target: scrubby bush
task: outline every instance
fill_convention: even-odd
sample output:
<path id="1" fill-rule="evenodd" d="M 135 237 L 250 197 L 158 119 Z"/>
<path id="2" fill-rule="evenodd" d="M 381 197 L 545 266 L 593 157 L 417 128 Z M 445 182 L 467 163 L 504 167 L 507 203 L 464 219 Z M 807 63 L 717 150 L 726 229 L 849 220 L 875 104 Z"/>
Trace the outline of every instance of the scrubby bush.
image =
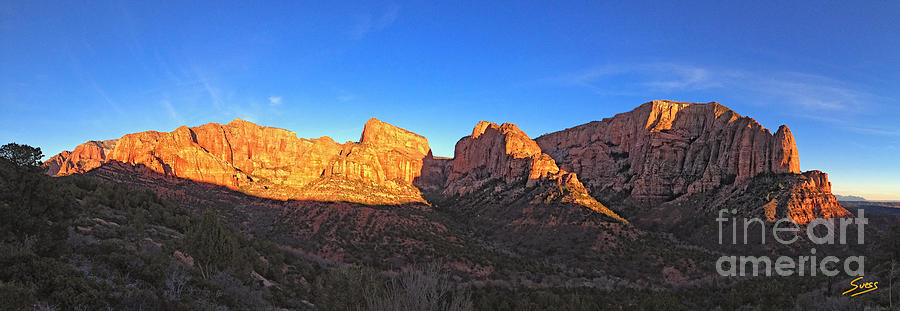
<path id="1" fill-rule="evenodd" d="M 204 278 L 208 278 L 212 276 L 214 271 L 227 268 L 233 265 L 238 254 L 239 246 L 237 238 L 232 232 L 221 223 L 218 216 L 210 209 L 206 209 L 198 224 L 191 228 L 187 235 L 187 244 L 188 250 L 195 260 Z"/>
<path id="2" fill-rule="evenodd" d="M 450 281 L 446 275 L 442 273 L 437 265 L 426 265 L 416 269 L 411 269 L 403 271 L 397 276 L 391 279 L 387 287 L 381 291 L 370 291 L 366 293 L 366 305 L 368 310 L 382 310 L 386 311 L 395 310 L 434 310 L 449 311 L 472 310 L 473 306 L 468 293 L 464 290 L 456 288 L 456 284 Z"/>

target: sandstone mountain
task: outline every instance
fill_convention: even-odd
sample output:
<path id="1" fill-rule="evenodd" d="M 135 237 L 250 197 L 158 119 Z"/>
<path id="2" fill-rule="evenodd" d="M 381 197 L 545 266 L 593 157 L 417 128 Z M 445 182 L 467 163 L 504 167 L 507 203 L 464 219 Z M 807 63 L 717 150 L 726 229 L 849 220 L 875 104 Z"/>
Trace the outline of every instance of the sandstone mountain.
<path id="1" fill-rule="evenodd" d="M 109 140 L 105 141 L 92 141 L 79 145 L 72 151 L 64 151 L 57 155 L 52 157 L 44 163 L 44 167 L 48 170 L 48 174 L 55 176 L 62 176 L 85 172 L 96 168 L 106 162 L 107 154 L 112 151 L 115 147 L 117 140 Z"/>
<path id="2" fill-rule="evenodd" d="M 151 131 L 126 135 L 119 139 L 102 142 L 93 141 L 80 145 L 73 152 L 64 152 L 49 159 L 45 165 L 51 175 L 61 176 L 90 171 L 109 161 L 145 166 L 157 173 L 226 187 L 260 197 L 279 199 L 339 201 L 376 205 L 389 204 L 426 203 L 420 189 L 438 191 L 442 196 L 467 195 L 483 187 L 488 182 L 501 180 L 510 187 L 494 189 L 510 197 L 541 184 L 550 190 L 535 194 L 548 201 L 553 200 L 569 202 L 607 215 L 618 220 L 623 220 L 591 197 L 574 174 L 559 170 L 550 155 L 542 153 L 538 145 L 513 124 L 478 123 L 472 135 L 459 140 L 455 159 L 434 158 L 426 138 L 373 118 L 366 123 L 359 142 L 336 143 L 328 137 L 310 140 L 298 138 L 295 133 L 281 129 L 261 126 L 238 119 L 226 125 L 213 123 L 191 128 L 183 126 L 170 133 Z"/>
<path id="3" fill-rule="evenodd" d="M 542 152 L 539 146 L 514 124 L 506 123 L 500 125 L 482 120 L 474 128 L 472 134 L 459 140 L 455 149 L 455 155 L 446 172 L 446 180 L 441 194 L 445 197 L 455 197 L 471 195 L 477 192 L 489 196 L 496 201 L 508 204 L 524 197 L 531 199 L 528 204 L 537 205 L 542 203 L 561 202 L 584 206 L 620 221 L 624 220 L 590 196 L 575 174 L 560 169 L 549 155 Z"/>
<path id="4" fill-rule="evenodd" d="M 191 128 L 183 126 L 169 133 L 152 131 L 126 135 L 116 140 L 89 142 L 50 158 L 44 165 L 52 176 L 61 176 L 87 172 L 111 161 L 144 166 L 165 175 L 224 186 L 256 196 L 275 199 L 338 201 L 377 205 L 441 203 L 455 205 L 491 205 L 488 203 L 539 205 L 558 203 L 575 204 L 624 222 L 604 204 L 622 209 L 628 206 L 659 206 L 664 203 L 689 201 L 713 209 L 730 202 L 743 202 L 746 196 L 767 197 L 764 203 L 746 208 L 769 217 L 786 215 L 801 223 L 818 216 L 839 217 L 848 215 L 831 193 L 826 174 L 816 171 L 801 173 L 795 139 L 787 126 L 781 126 L 774 135 L 755 121 L 715 102 L 704 104 L 654 100 L 620 115 L 531 139 L 514 124 L 477 123 L 471 134 L 458 141 L 453 159 L 432 156 L 427 138 L 372 118 L 366 123 L 359 142 L 337 143 L 330 138 L 304 139 L 285 129 L 265 127 L 237 119 L 227 125 L 213 123 Z M 770 180 L 758 176 L 779 175 L 779 193 L 755 194 L 750 189 Z"/>
<path id="5" fill-rule="evenodd" d="M 687 103 L 660 100 L 646 103 L 631 111 L 613 117 L 542 136 L 535 139 L 543 151 L 551 155 L 562 168 L 577 173 L 592 194 L 603 202 L 653 205 L 697 194 L 721 193 L 725 187 L 729 197 L 742 196 L 754 177 L 763 174 L 800 174 L 798 152 L 794 138 L 787 126 L 782 125 L 774 135 L 751 118 L 741 116 L 730 109 L 717 103 Z M 782 201 L 783 213 L 802 223 L 814 216 L 836 217 L 850 214 L 838 204 L 830 190 L 830 185 L 824 173 L 814 171 L 803 174 L 804 178 L 790 180 L 791 195 Z"/>
<path id="6" fill-rule="evenodd" d="M 133 262 L 144 261 L 146 267 L 160 266 L 146 256 L 155 252 L 162 258 L 200 258 L 182 242 L 193 227 L 191 216 L 214 211 L 228 228 L 241 235 L 241 249 L 251 246 L 277 252 L 275 257 L 249 253 L 240 260 L 259 258 L 238 278 L 273 280 L 270 294 L 289 293 L 305 300 L 309 293 L 332 295 L 322 286 L 331 276 L 314 278 L 308 271 L 328 271 L 326 267 L 361 266 L 391 276 L 420 263 L 437 262 L 450 279 L 484 297 L 507 296 L 526 301 L 522 308 L 534 308 L 528 297 L 538 297 L 552 307 L 565 308 L 559 301 L 610 301 L 590 308 L 664 309 L 686 301 L 684 309 L 703 309 L 706 305 L 696 304 L 711 292 L 726 298 L 742 292 L 785 300 L 785 306 L 795 306 L 793 296 L 783 294 L 794 288 L 814 288 L 791 281 L 780 285 L 756 278 L 716 279 L 715 260 L 724 254 L 761 254 L 808 255 L 807 244 L 721 244 L 718 239 L 717 209 L 737 209 L 741 215 L 773 221 L 786 216 L 804 224 L 816 217 L 842 217 L 850 214 L 833 196 L 827 174 L 820 171 L 801 172 L 795 137 L 785 125 L 773 132 L 717 103 L 650 102 L 623 114 L 530 139 L 516 124 L 481 122 L 457 142 L 452 159 L 433 156 L 427 138 L 373 118 L 366 123 L 358 141 L 339 143 L 328 137 L 307 140 L 288 130 L 261 126 L 237 119 L 230 123 L 178 128 L 171 132 L 141 132 L 106 141 L 91 141 L 52 157 L 43 164 L 49 174 L 63 178 L 42 178 L 63 191 L 84 194 L 74 204 L 91 213 L 78 216 L 67 243 L 93 244 L 81 258 L 95 258 L 111 249 L 133 249 Z M 856 255 L 871 248 L 867 245 L 815 245 L 820 253 Z M 304 301 L 286 308 L 330 307 L 330 298 Z M 649 305 L 622 304 L 622 296 L 638 302 L 660 296 L 663 302 Z M 340 286 L 337 295 L 346 297 L 346 284 L 368 282 L 356 277 Z M 484 304 L 486 309 L 516 306 L 511 304 Z M 146 204 L 152 196 L 159 196 L 158 203 Z M 889 237 L 876 229 L 874 237 Z M 109 257 L 116 264 L 125 256 Z M 100 262 L 106 266 L 136 267 Z M 574 291 L 590 296 L 567 295 Z"/>
<path id="7" fill-rule="evenodd" d="M 62 176 L 89 171 L 108 161 L 113 161 L 146 166 L 158 173 L 227 187 L 261 197 L 280 199 L 299 199 L 355 202 L 369 204 L 390 204 L 423 203 L 420 192 L 411 183 L 421 172 L 423 158 L 431 152 L 427 140 L 423 137 L 373 118 L 367 122 L 359 142 L 337 143 L 328 137 L 313 139 L 298 138 L 295 133 L 282 129 L 261 126 L 238 119 L 224 125 L 213 123 L 191 128 L 183 126 L 169 133 L 152 131 L 126 135 L 119 139 L 102 142 L 89 142 L 79 146 L 72 152 L 64 152 L 48 160 L 45 165 L 51 175 Z"/>

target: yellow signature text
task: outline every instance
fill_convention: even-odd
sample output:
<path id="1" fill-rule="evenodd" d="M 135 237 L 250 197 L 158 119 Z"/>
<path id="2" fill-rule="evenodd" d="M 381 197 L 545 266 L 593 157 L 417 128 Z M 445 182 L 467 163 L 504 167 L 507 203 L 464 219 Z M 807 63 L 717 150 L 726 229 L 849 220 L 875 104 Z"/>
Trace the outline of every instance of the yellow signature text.
<path id="1" fill-rule="evenodd" d="M 856 282 L 864 278 L 863 277 L 859 277 L 849 282 L 852 288 L 848 290 L 843 292 L 842 295 L 845 295 L 852 292 L 851 297 L 866 293 L 874 290 L 878 289 L 878 282 Z"/>

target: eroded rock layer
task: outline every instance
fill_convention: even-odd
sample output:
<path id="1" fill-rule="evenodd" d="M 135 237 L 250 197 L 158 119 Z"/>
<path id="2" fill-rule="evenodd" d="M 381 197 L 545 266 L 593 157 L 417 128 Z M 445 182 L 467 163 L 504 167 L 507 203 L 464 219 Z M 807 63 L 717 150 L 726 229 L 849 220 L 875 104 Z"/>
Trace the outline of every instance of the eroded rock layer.
<path id="1" fill-rule="evenodd" d="M 751 118 L 742 116 L 717 103 L 689 103 L 664 101 L 648 102 L 629 112 L 531 139 L 514 124 L 497 124 L 483 121 L 457 143 L 454 159 L 434 157 L 424 137 L 373 118 L 366 123 L 359 142 L 338 143 L 328 137 L 304 139 L 287 130 L 261 126 L 238 119 L 226 125 L 212 123 L 196 127 L 183 126 L 171 132 L 149 131 L 126 135 L 116 140 L 89 142 L 50 158 L 44 165 L 51 175 L 60 176 L 86 172 L 111 161 L 144 166 L 158 173 L 223 186 L 264 198 L 340 201 L 368 204 L 427 203 L 422 192 L 441 202 L 467 196 L 470 202 L 481 202 L 472 197 L 508 203 L 527 197 L 532 203 L 562 202 L 586 206 L 595 211 L 621 219 L 599 202 L 624 206 L 637 204 L 652 205 L 697 197 L 715 197 L 717 202 L 739 202 L 731 197 L 748 195 L 748 186 L 759 175 L 799 176 L 784 179 L 789 193 L 779 195 L 778 211 L 802 223 L 814 217 L 837 217 L 849 214 L 831 194 L 826 174 L 815 171 L 801 174 L 796 143 L 791 131 L 783 125 L 773 134 Z"/>
<path id="2" fill-rule="evenodd" d="M 787 216 L 800 223 L 807 223 L 811 221 L 815 218 L 826 218 L 850 216 L 851 214 L 839 204 L 836 198 L 831 191 L 831 184 L 826 173 L 819 171 L 809 171 L 802 174 L 798 182 L 791 183 L 786 195 L 788 196 L 786 206 Z"/>
<path id="3" fill-rule="evenodd" d="M 79 146 L 72 152 L 64 152 L 50 159 L 45 165 L 51 175 L 60 176 L 81 173 L 95 168 L 104 162 L 115 161 L 137 165 L 144 165 L 157 172 L 177 177 L 224 186 L 262 197 L 281 199 L 300 199 L 354 202 L 368 204 L 398 204 L 424 201 L 412 182 L 421 174 L 422 160 L 430 150 L 426 138 L 372 118 L 367 122 L 360 142 L 337 143 L 328 137 L 313 139 L 298 138 L 295 133 L 283 129 L 261 126 L 238 119 L 224 125 L 213 123 L 191 128 L 183 126 L 171 132 L 150 131 L 126 135 L 117 140 L 103 142 L 89 142 Z"/>
<path id="4" fill-rule="evenodd" d="M 48 174 L 56 176 L 67 175 L 84 172 L 98 167 L 106 161 L 108 153 L 114 149 L 116 144 L 116 140 L 109 140 L 105 141 L 92 141 L 79 145 L 72 151 L 65 151 L 48 159 L 43 166 L 48 170 Z"/>
<path id="5" fill-rule="evenodd" d="M 454 157 L 447 171 L 447 178 L 442 193 L 444 197 L 454 197 L 476 195 L 491 197 L 502 203 L 512 203 L 525 197 L 530 205 L 539 205 L 543 203 L 567 203 L 586 207 L 620 221 L 624 220 L 590 196 L 575 174 L 559 169 L 553 158 L 542 152 L 539 146 L 514 124 L 506 123 L 499 125 L 481 120 L 474 128 L 472 134 L 463 138 L 457 143 Z"/>
<path id="6" fill-rule="evenodd" d="M 606 202 L 631 201 L 651 204 L 669 201 L 682 196 L 720 190 L 724 187 L 744 184 L 761 173 L 788 174 L 800 174 L 799 158 L 794 136 L 783 124 L 774 135 L 751 118 L 742 116 L 715 102 L 703 104 L 666 101 L 651 101 L 633 110 L 602 121 L 597 121 L 538 137 L 536 142 L 559 163 L 560 168 L 577 173 L 593 195 Z M 846 211 L 838 205 L 827 203 L 833 199 L 829 190 L 812 187 L 799 187 L 796 191 L 802 202 L 788 207 L 798 222 L 806 218 L 799 215 L 846 215 Z M 827 184 L 827 177 L 817 175 L 818 185 Z"/>

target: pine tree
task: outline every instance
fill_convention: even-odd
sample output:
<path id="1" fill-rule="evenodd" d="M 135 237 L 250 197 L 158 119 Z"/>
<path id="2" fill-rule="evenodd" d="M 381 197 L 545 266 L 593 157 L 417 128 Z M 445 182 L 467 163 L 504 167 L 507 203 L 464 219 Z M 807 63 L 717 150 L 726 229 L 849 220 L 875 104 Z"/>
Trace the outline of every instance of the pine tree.
<path id="1" fill-rule="evenodd" d="M 206 209 L 199 223 L 195 224 L 188 233 L 187 240 L 189 252 L 193 256 L 198 267 L 205 278 L 209 278 L 213 271 L 226 269 L 233 265 L 239 249 L 239 244 L 236 237 L 221 223 L 216 213 L 210 209 Z"/>

